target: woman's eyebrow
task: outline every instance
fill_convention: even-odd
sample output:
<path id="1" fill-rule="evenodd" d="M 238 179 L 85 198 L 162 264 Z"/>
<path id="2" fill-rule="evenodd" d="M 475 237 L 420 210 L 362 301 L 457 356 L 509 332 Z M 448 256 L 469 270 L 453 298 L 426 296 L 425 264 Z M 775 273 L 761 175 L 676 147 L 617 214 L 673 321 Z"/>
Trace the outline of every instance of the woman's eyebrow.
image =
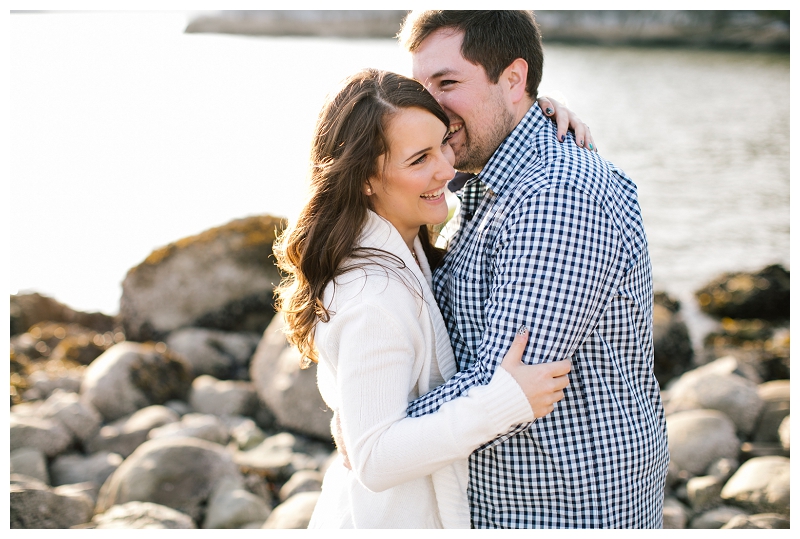
<path id="1" fill-rule="evenodd" d="M 433 147 L 429 147 L 424 149 L 423 149 L 416 152 L 408 157 L 404 162 L 404 163 L 409 161 L 415 159 L 418 155 L 423 154 L 431 150 L 432 148 Z"/>

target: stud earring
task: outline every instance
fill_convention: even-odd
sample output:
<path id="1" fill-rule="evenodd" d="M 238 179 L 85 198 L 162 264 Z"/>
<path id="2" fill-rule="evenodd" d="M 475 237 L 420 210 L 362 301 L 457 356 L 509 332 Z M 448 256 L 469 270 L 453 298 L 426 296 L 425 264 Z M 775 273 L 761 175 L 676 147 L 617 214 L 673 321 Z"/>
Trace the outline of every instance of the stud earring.
<path id="1" fill-rule="evenodd" d="M 372 194 L 372 190 L 371 187 L 368 186 L 366 189 L 366 193 L 367 195 L 371 195 Z"/>

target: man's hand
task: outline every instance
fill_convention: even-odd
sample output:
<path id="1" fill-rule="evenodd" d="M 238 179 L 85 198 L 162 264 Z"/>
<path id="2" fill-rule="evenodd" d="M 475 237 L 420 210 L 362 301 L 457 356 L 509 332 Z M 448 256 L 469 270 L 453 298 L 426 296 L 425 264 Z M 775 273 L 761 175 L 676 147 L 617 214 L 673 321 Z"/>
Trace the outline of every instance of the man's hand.
<path id="1" fill-rule="evenodd" d="M 540 418 L 553 411 L 555 403 L 564 398 L 564 391 L 569 382 L 567 374 L 571 371 L 571 360 L 565 360 L 533 365 L 527 365 L 522 362 L 523 353 L 528 340 L 528 332 L 526 328 L 517 334 L 508 352 L 505 356 L 500 366 L 509 372 L 522 389 L 528 399 L 534 414 L 534 418 Z"/>
<path id="2" fill-rule="evenodd" d="M 555 121 L 557 126 L 557 137 L 559 141 L 564 142 L 567 130 L 573 131 L 577 145 L 586 148 L 592 151 L 598 151 L 594 142 L 588 125 L 581 121 L 576 114 L 555 99 L 542 96 L 537 99 L 540 108 L 544 111 L 546 116 Z"/>

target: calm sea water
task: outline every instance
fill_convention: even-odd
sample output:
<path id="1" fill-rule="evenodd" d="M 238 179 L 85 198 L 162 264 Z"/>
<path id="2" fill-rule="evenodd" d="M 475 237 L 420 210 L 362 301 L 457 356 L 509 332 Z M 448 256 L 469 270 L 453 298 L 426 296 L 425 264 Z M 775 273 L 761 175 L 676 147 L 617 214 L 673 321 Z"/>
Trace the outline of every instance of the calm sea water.
<path id="1" fill-rule="evenodd" d="M 182 13 L 140 14 L 15 14 L 10 16 L 11 294 L 33 289 L 80 309 L 116 313 L 124 275 L 155 248 L 237 218 L 264 213 L 292 217 L 302 204 L 308 140 L 323 98 L 343 77 L 363 67 L 375 67 L 410 74 L 410 61 L 393 40 L 350 40 L 182 34 L 188 17 Z M 602 155 L 624 169 L 637 183 L 650 244 L 656 287 L 690 303 L 691 292 L 721 272 L 757 269 L 772 262 L 789 266 L 789 56 L 773 54 L 546 45 L 544 91 L 559 94 L 591 127 Z"/>

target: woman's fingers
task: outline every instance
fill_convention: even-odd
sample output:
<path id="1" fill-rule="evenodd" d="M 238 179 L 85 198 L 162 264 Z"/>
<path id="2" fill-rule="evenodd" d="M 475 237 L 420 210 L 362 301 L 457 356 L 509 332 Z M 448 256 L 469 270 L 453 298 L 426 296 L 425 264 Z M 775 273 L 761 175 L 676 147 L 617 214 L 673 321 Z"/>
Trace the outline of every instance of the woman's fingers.
<path id="1" fill-rule="evenodd" d="M 522 326 L 518 331 L 511 346 L 505 356 L 500 366 L 508 367 L 514 364 L 521 364 L 525 347 L 528 341 L 528 330 L 526 326 Z"/>
<path id="2" fill-rule="evenodd" d="M 568 130 L 574 133 L 576 144 L 591 151 L 597 151 L 597 147 L 592 136 L 588 125 L 583 122 L 575 113 L 555 99 L 542 96 L 536 99 L 545 115 L 556 122 L 557 130 L 557 138 L 560 142 L 564 142 Z"/>

